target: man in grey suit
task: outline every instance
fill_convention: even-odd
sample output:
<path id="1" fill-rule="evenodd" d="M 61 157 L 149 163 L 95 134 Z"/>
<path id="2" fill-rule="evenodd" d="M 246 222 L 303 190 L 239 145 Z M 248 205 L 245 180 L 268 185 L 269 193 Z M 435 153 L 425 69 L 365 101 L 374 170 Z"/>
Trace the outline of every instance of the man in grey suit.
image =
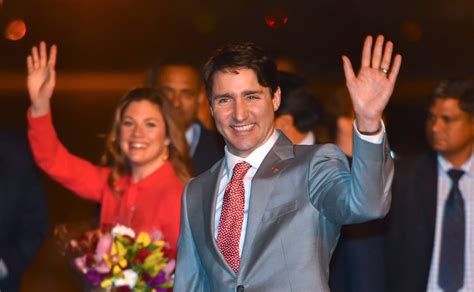
<path id="1" fill-rule="evenodd" d="M 365 39 L 360 72 L 356 76 L 348 58 L 343 56 L 344 71 L 356 114 L 353 163 L 350 171 L 346 158 L 335 145 L 309 146 L 294 146 L 283 134 L 274 129 L 274 113 L 280 105 L 280 90 L 277 83 L 277 72 L 274 62 L 260 49 L 251 44 L 228 45 L 218 50 L 206 64 L 204 77 L 216 126 L 226 141 L 225 157 L 204 173 L 189 182 L 184 192 L 175 286 L 175 291 L 328 291 L 329 261 L 338 239 L 341 225 L 359 222 L 384 216 L 388 210 L 390 202 L 390 188 L 393 170 L 384 128 L 381 122 L 382 112 L 391 96 L 401 63 L 401 57 L 397 54 L 391 67 L 393 44 L 387 41 L 385 48 L 383 36 L 378 37 L 372 50 L 372 36 Z"/>

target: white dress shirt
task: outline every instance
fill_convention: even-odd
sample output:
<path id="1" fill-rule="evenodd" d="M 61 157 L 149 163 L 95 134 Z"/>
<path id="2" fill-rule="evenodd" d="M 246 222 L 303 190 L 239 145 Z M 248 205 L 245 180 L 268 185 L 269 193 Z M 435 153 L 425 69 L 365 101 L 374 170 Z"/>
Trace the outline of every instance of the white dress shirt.
<path id="1" fill-rule="evenodd" d="M 273 134 L 270 137 L 265 143 L 253 151 L 248 157 L 244 158 L 239 157 L 229 152 L 227 146 L 225 146 L 225 166 L 219 179 L 219 185 L 215 213 L 214 236 L 217 241 L 218 231 L 225 189 L 231 178 L 233 169 L 238 162 L 245 161 L 251 165 L 251 167 L 247 172 L 243 180 L 245 191 L 245 198 L 244 215 L 240 240 L 239 247 L 239 253 L 241 255 L 245 238 L 247 225 L 251 188 L 251 182 L 255 174 L 266 156 L 276 142 L 280 134 L 274 130 Z M 376 144 L 381 144 L 385 133 L 385 127 L 382 121 L 382 131 L 378 134 L 369 136 L 360 134 L 354 121 L 355 132 L 358 136 L 365 141 Z"/>
<path id="2" fill-rule="evenodd" d="M 192 157 L 194 154 L 196 150 L 199 141 L 201 130 L 199 123 L 194 122 L 185 132 L 185 137 L 188 144 L 189 151 L 189 155 Z"/>
<path id="3" fill-rule="evenodd" d="M 315 135 L 311 131 L 297 144 L 300 145 L 314 145 L 316 140 Z"/>
<path id="4" fill-rule="evenodd" d="M 460 168 L 465 171 L 459 182 L 459 188 L 464 199 L 465 213 L 465 249 L 464 287 L 458 292 L 470 292 L 474 291 L 474 237 L 473 229 L 474 225 L 474 152 L 468 161 Z M 444 292 L 438 285 L 441 238 L 442 228 L 442 219 L 444 212 L 444 207 L 450 191 L 452 184 L 451 180 L 447 173 L 449 169 L 453 168 L 451 164 L 439 154 L 438 157 L 438 171 L 436 220 L 434 242 L 427 292 Z"/>
<path id="5" fill-rule="evenodd" d="M 0 257 L 0 280 L 2 280 L 6 278 L 7 278 L 8 274 L 8 270 L 4 261 Z"/>

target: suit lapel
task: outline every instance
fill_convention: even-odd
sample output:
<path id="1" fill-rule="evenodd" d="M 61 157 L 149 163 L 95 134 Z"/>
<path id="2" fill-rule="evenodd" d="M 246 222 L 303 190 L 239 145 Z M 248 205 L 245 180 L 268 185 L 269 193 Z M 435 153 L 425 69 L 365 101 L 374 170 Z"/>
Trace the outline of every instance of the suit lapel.
<path id="1" fill-rule="evenodd" d="M 0 226 L 7 226 L 9 218 L 10 212 L 8 212 L 8 206 L 10 205 L 11 201 L 9 198 L 13 199 L 13 194 L 8 194 L 8 180 L 9 178 L 7 174 L 8 168 L 7 170 L 7 165 L 4 160 L 0 156 L 0 196 L 3 207 L 0 207 Z M 4 235 L 7 229 L 6 227 L 4 231 L 0 231 L 0 234 Z M 21 200 L 16 198 L 15 198 L 15 200 Z M 1 149 L 4 150 L 4 148 Z M 14 194 L 17 195 L 19 194 Z"/>
<path id="2" fill-rule="evenodd" d="M 419 205 L 421 210 L 424 210 L 424 214 L 426 219 L 427 225 L 427 229 L 431 242 L 434 238 L 434 234 L 436 217 L 437 201 L 437 184 L 438 168 L 436 156 L 435 154 L 431 154 L 425 157 L 421 162 L 418 174 L 421 175 L 417 178 L 415 178 L 417 183 L 417 192 L 420 196 L 421 201 Z"/>
<path id="3" fill-rule="evenodd" d="M 224 258 L 217 245 L 215 238 L 215 221 L 216 205 L 220 181 L 219 179 L 222 175 L 225 159 L 221 159 L 221 161 L 213 166 L 210 171 L 209 177 L 206 184 L 203 184 L 202 193 L 202 210 L 209 210 L 203 212 L 204 221 L 206 225 L 204 229 L 206 234 L 205 235 L 206 240 L 210 250 L 214 253 L 215 258 L 218 259 L 219 264 L 227 269 L 229 273 L 235 274 Z"/>
<path id="4" fill-rule="evenodd" d="M 280 137 L 261 164 L 253 178 L 252 183 L 247 224 L 245 239 L 241 258 L 240 273 L 244 272 L 249 261 L 253 243 L 258 233 L 258 231 L 266 206 L 280 175 L 284 169 L 289 163 L 294 156 L 293 145 L 284 135 L 280 133 Z"/>
<path id="5" fill-rule="evenodd" d="M 406 235 L 404 247 L 404 257 L 407 262 L 401 272 L 400 286 L 399 290 L 404 291 L 426 290 L 426 285 L 429 274 L 433 249 L 437 201 L 437 164 L 436 155 L 422 155 L 412 166 L 414 171 L 410 171 L 411 178 L 406 182 L 413 186 L 412 191 L 408 192 L 409 197 L 407 201 L 409 210 L 414 214 L 408 218 L 407 224 L 414 224 L 406 229 L 410 232 Z"/>

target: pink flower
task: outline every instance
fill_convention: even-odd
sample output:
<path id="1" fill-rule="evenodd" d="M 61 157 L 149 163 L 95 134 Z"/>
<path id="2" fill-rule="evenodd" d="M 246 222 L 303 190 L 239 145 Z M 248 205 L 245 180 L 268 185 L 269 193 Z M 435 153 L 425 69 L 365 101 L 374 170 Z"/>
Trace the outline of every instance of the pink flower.
<path id="1" fill-rule="evenodd" d="M 86 269 L 86 256 L 84 255 L 85 256 L 78 257 L 74 259 L 74 263 L 76 267 L 85 273 Z"/>
<path id="2" fill-rule="evenodd" d="M 159 240 L 162 240 L 163 238 L 162 232 L 158 230 L 156 230 L 151 233 L 152 241 L 155 242 Z"/>
<path id="3" fill-rule="evenodd" d="M 110 272 L 110 266 L 106 263 L 104 259 L 104 255 L 108 255 L 110 252 L 111 247 L 113 242 L 113 236 L 110 234 L 104 234 L 99 240 L 97 245 L 95 254 L 96 266 L 96 270 L 100 273 L 106 273 Z"/>
<path id="4" fill-rule="evenodd" d="M 102 260 L 104 254 L 108 254 L 110 251 L 113 241 L 113 237 L 109 232 L 108 234 L 104 234 L 99 240 L 96 249 L 96 257 L 98 261 Z"/>
<path id="5" fill-rule="evenodd" d="M 175 269 L 175 267 L 176 263 L 174 259 L 171 259 L 165 267 L 164 267 L 162 271 L 165 273 L 166 277 L 170 277 L 170 276 L 173 272 Z"/>

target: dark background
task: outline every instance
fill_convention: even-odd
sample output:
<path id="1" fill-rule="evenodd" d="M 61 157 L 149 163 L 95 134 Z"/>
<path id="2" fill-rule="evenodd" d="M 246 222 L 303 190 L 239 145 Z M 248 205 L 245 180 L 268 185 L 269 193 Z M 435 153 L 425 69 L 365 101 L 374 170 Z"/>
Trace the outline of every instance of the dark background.
<path id="1" fill-rule="evenodd" d="M 309 75 L 340 78 L 340 55 L 344 53 L 357 57 L 364 35 L 381 33 L 396 42 L 396 49 L 405 56 L 403 76 L 429 76 L 471 74 L 470 66 L 473 61 L 474 3 L 469 0 L 402 0 L 398 1 L 354 0 L 285 1 L 281 0 L 252 1 L 248 0 L 225 1 L 209 0 L 198 1 L 128 0 L 2 0 L 3 6 L 0 11 L 1 23 L 6 25 L 11 19 L 21 18 L 27 23 L 27 33 L 24 39 L 15 43 L 2 39 L 0 50 L 2 70 L 22 69 L 24 58 L 30 47 L 41 39 L 57 43 L 61 51 L 59 68 L 75 70 L 142 70 L 155 58 L 172 54 L 183 54 L 200 61 L 208 56 L 209 52 L 225 42 L 239 40 L 254 41 L 276 55 L 286 55 L 295 58 Z M 285 17 L 289 18 L 287 24 L 271 28 L 265 22 L 265 16 L 278 22 Z"/>
<path id="2" fill-rule="evenodd" d="M 457 77 L 471 77 L 474 60 L 474 2 L 470 0 L 411 0 L 389 1 L 371 0 L 231 1 L 95 0 L 0 0 L 0 33 L 14 18 L 25 21 L 27 29 L 25 37 L 17 41 L 0 38 L 0 126 L 20 132 L 26 129 L 25 112 L 29 104 L 25 87 L 25 58 L 32 46 L 42 39 L 59 45 L 57 90 L 53 102 L 54 121 L 60 138 L 72 153 L 97 162 L 103 149 L 103 135 L 109 128 L 113 109 L 117 101 L 126 90 L 141 83 L 143 73 L 151 63 L 165 57 L 183 55 L 201 65 L 213 49 L 229 41 L 253 41 L 267 49 L 275 57 L 283 56 L 294 60 L 298 71 L 306 77 L 319 98 L 328 99 L 344 84 L 340 54 L 347 54 L 357 68 L 364 36 L 382 34 L 394 41 L 396 51 L 403 55 L 403 64 L 394 94 L 387 108 L 388 132 L 392 147 L 402 156 L 416 153 L 425 149 L 423 103 L 435 84 L 441 79 Z M 44 179 L 50 211 L 50 237 L 25 277 L 23 291 L 73 291 L 73 285 L 65 260 L 57 251 L 52 231 L 56 224 L 86 221 L 95 214 L 95 205 L 76 197 L 48 179 Z M 277 24 L 273 28 L 268 25 L 272 20 Z"/>

